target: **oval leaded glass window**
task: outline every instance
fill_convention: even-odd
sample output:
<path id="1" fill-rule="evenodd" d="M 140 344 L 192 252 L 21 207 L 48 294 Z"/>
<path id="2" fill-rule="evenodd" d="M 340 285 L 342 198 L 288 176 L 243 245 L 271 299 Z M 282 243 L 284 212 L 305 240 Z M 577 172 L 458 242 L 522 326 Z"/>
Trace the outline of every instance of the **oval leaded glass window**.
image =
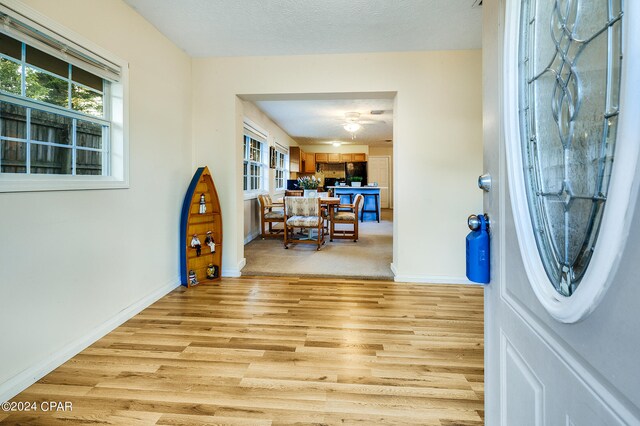
<path id="1" fill-rule="evenodd" d="M 521 3 L 519 57 L 519 103 L 523 169 L 531 222 L 541 260 L 551 284 L 561 296 L 571 296 L 579 286 L 594 252 L 607 199 L 614 154 L 619 107 L 621 64 L 622 0 L 525 0 Z"/>

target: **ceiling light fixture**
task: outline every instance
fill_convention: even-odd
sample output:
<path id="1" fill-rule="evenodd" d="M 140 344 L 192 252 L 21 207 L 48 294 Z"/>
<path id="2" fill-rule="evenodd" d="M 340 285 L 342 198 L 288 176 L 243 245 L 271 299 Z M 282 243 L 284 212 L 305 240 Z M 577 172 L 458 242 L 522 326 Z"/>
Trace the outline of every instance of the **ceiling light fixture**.
<path id="1" fill-rule="evenodd" d="M 351 133 L 352 139 L 355 139 L 356 135 L 354 134 L 363 127 L 358 123 L 360 115 L 360 113 L 356 112 L 346 112 L 345 115 L 345 119 L 346 121 L 342 128 Z"/>
<path id="2" fill-rule="evenodd" d="M 334 142 L 331 144 L 335 147 L 339 147 L 343 144 L 340 142 Z"/>
<path id="3" fill-rule="evenodd" d="M 345 123 L 343 127 L 344 127 L 345 130 L 351 133 L 354 133 L 358 131 L 361 127 L 361 125 L 357 123 L 353 122 L 348 122 L 350 123 Z"/>

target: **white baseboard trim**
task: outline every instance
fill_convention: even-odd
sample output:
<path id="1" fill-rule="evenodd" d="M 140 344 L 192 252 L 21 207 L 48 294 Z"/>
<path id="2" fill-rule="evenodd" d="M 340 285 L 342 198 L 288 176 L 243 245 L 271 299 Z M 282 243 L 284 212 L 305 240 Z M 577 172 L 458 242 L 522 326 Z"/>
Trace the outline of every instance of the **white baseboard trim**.
<path id="1" fill-rule="evenodd" d="M 95 342 L 176 288 L 180 286 L 180 278 L 176 276 L 174 280 L 124 309 L 88 333 L 65 346 L 42 361 L 28 368 L 0 385 L 0 402 L 5 402 L 12 398 L 70 359 Z"/>
<path id="2" fill-rule="evenodd" d="M 260 237 L 260 232 L 259 230 L 255 230 L 249 234 L 244 238 L 244 243 L 245 245 L 257 238 L 259 235 Z"/>
<path id="3" fill-rule="evenodd" d="M 394 262 L 390 263 L 390 268 L 392 272 L 394 275 L 394 280 L 397 275 L 398 277 L 397 269 L 394 263 L 392 263 Z"/>
<path id="4" fill-rule="evenodd" d="M 242 275 L 241 271 L 244 267 L 246 264 L 246 258 L 243 258 L 238 264 L 236 268 L 226 268 L 222 270 L 222 277 L 236 278 L 241 276 Z"/>
<path id="5" fill-rule="evenodd" d="M 441 276 L 425 275 L 406 275 L 398 274 L 392 269 L 395 275 L 394 280 L 396 282 L 416 283 L 435 284 L 448 284 L 483 285 L 471 281 L 464 277 Z"/>

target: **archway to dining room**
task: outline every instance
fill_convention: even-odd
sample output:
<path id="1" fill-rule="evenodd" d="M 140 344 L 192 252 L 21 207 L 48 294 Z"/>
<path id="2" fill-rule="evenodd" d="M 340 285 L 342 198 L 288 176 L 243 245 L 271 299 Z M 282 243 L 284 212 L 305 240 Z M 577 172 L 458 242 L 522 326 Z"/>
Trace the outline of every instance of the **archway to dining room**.
<path id="1" fill-rule="evenodd" d="M 276 276 L 325 276 L 393 280 L 391 266 L 393 259 L 393 167 L 394 149 L 393 124 L 395 92 L 289 95 L 240 95 L 242 114 L 242 180 L 244 232 L 244 255 L 246 262 L 241 275 Z M 317 198 L 323 230 L 288 227 L 286 248 L 284 239 L 285 197 Z M 287 210 L 287 221 L 291 218 L 291 211 Z"/>

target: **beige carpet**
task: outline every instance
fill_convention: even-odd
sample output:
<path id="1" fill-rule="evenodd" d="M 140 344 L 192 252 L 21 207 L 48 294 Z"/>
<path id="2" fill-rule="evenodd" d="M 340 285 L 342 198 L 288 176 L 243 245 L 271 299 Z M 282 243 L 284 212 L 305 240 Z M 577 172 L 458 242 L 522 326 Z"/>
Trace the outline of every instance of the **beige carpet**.
<path id="1" fill-rule="evenodd" d="M 392 261 L 392 210 L 384 209 L 382 213 L 380 224 L 375 221 L 360 223 L 359 238 L 357 243 L 350 240 L 336 240 L 330 242 L 327 235 L 326 242 L 318 252 L 315 245 L 299 244 L 290 244 L 288 249 L 284 249 L 282 239 L 267 239 L 263 240 L 259 237 L 246 245 L 245 250 L 246 265 L 241 272 L 243 276 L 263 275 L 274 276 L 306 275 L 317 276 L 332 276 L 348 278 L 393 279 L 393 274 L 389 268 Z"/>

